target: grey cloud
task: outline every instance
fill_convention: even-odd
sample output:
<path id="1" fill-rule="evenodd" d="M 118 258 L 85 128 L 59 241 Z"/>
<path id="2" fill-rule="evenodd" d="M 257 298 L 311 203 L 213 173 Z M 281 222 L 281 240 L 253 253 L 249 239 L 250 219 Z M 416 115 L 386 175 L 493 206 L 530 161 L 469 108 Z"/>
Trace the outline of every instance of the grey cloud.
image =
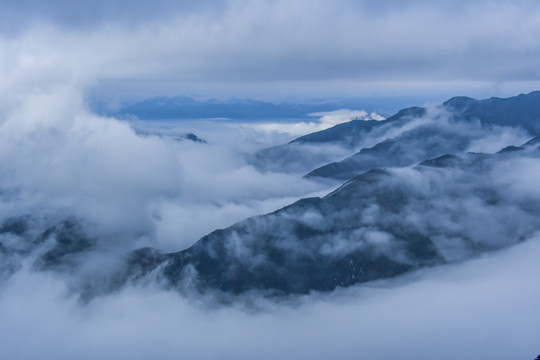
<path id="1" fill-rule="evenodd" d="M 32 0 L 23 0 L 19 1 L 0 1 L 0 5 L 3 9 L 1 17 L 2 23 L 0 30 L 16 33 L 23 30 L 34 22 L 51 22 L 56 23 L 71 30 L 86 30 L 109 23 L 121 23 L 132 26 L 137 24 L 159 20 L 169 20 L 175 16 L 182 15 L 186 16 L 194 13 L 207 11 L 212 12 L 223 8 L 225 1 L 215 0 L 189 1 L 158 0 L 150 2 L 142 0 L 134 1 L 119 0 L 111 1 L 100 0 L 88 2 L 87 1 L 77 2 L 66 0 L 50 0 L 46 1 Z"/>
<path id="2" fill-rule="evenodd" d="M 101 25 L 82 32 L 61 30 L 32 23 L 18 36 L 4 36 L 4 42 L 19 41 L 12 51 L 7 45 L 5 56 L 20 59 L 35 57 L 42 59 L 53 57 L 63 69 L 73 69 L 77 76 L 86 75 L 90 80 L 109 79 L 130 82 L 174 81 L 181 87 L 185 83 L 211 88 L 211 83 L 237 84 L 242 83 L 260 84 L 289 81 L 293 83 L 338 81 L 383 84 L 389 91 L 394 83 L 428 83 L 465 81 L 489 84 L 517 81 L 539 81 L 536 59 L 540 53 L 535 34 L 539 34 L 538 4 L 529 1 L 468 3 L 456 1 L 454 6 L 430 2 L 411 2 L 394 9 L 389 5 L 377 10 L 372 3 L 356 5 L 350 2 L 322 2 L 315 6 L 300 1 L 286 2 L 282 1 L 262 2 L 226 2 L 216 11 L 195 11 L 186 16 L 171 10 L 171 18 L 157 18 L 127 27 L 123 24 Z M 36 48 L 36 41 L 47 46 Z"/>

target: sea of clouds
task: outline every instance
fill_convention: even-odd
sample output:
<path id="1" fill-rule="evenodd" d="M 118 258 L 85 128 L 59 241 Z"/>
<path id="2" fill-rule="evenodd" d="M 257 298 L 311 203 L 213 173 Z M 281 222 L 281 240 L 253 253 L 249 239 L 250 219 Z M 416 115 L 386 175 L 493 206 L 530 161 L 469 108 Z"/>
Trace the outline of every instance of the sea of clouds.
<path id="1" fill-rule="evenodd" d="M 208 143 L 178 142 L 166 136 L 139 136 L 133 124 L 95 115 L 89 109 L 84 95 L 91 86 L 106 78 L 165 77 L 174 73 L 197 74 L 199 80 L 229 72 L 245 80 L 260 72 L 272 76 L 267 46 L 251 28 L 269 13 L 274 21 L 267 26 L 294 30 L 299 22 L 286 14 L 302 12 L 306 4 L 297 1 L 290 9 L 282 3 L 234 2 L 216 24 L 215 17 L 196 13 L 164 23 L 126 24 L 100 23 L 69 30 L 41 18 L 1 34 L 0 48 L 0 220 L 29 215 L 34 236 L 66 218 L 76 218 L 87 236 L 99 239 L 99 251 L 85 260 L 105 273 L 115 257 L 146 245 L 169 251 L 185 249 L 211 230 L 228 226 L 247 217 L 271 212 L 300 198 L 328 193 L 334 188 L 290 173 L 260 172 L 246 162 L 246 154 L 290 138 L 259 129 L 223 125 L 188 126 Z M 292 358 L 435 358 L 442 359 L 515 358 L 532 359 L 540 352 L 537 307 L 540 239 L 534 234 L 509 250 L 491 253 L 465 263 L 432 269 L 393 281 L 383 281 L 330 294 L 314 294 L 276 303 L 258 296 L 239 298 L 237 304 L 223 305 L 160 288 L 156 283 L 129 285 L 84 303 L 70 285 L 71 273 L 42 271 L 32 265 L 42 248 L 33 249 L 29 255 L 17 257 L 14 267 L 0 277 L 0 357 L 8 359 L 112 358 L 116 359 L 175 358 L 211 359 Z M 335 40 L 378 29 L 387 30 L 378 38 L 366 43 L 369 54 L 381 53 L 382 57 L 364 58 L 362 74 L 381 66 L 381 60 L 394 53 L 394 33 L 385 27 L 389 19 L 378 17 L 369 22 L 345 15 L 337 29 L 310 40 L 318 45 L 325 35 L 327 47 L 298 48 L 293 57 L 301 60 L 280 76 L 282 80 L 293 74 L 318 73 L 320 65 L 299 72 L 306 57 L 333 60 L 333 55 L 347 53 L 348 47 Z M 473 6 L 463 15 L 474 35 L 472 45 L 482 40 L 495 19 L 501 19 L 499 34 L 516 46 L 529 43 L 531 39 L 512 35 L 534 33 L 538 26 L 536 18 L 522 23 L 522 11 L 509 5 L 502 8 L 491 5 L 478 22 Z M 509 197 L 538 196 L 537 181 L 540 168 L 535 161 L 522 160 L 500 169 L 500 184 L 508 188 Z M 502 131 L 487 142 L 478 141 L 470 150 L 491 151 L 524 138 L 521 133 Z M 456 24 L 430 7 L 418 10 L 408 9 L 405 19 L 414 20 L 433 13 L 429 26 L 442 25 L 451 36 Z M 284 43 L 281 36 L 272 36 L 274 53 L 287 54 L 298 44 L 305 44 L 308 31 L 289 31 L 296 36 Z M 302 29 L 334 29 L 319 22 L 340 9 L 328 5 L 316 11 L 316 17 L 303 17 Z M 416 41 L 403 44 L 405 62 L 412 62 L 436 41 Z M 459 34 L 443 41 L 437 37 L 440 59 L 459 48 L 476 49 L 460 41 Z M 407 21 L 409 39 L 427 32 L 417 21 Z M 221 65 L 208 72 L 218 50 L 223 55 Z M 240 55 L 247 55 L 254 66 L 237 66 Z M 402 73 L 401 61 L 380 67 Z M 3 234 L 2 243 L 12 245 L 22 239 Z M 253 43 L 259 44 L 251 55 L 242 49 Z M 287 56 L 280 56 L 273 65 L 291 61 Z M 520 64 L 527 68 L 527 60 L 517 52 Z M 366 46 L 356 48 L 355 54 L 365 53 Z M 523 24 L 515 27 L 508 17 Z M 483 73 L 492 76 L 492 66 Z M 336 64 L 350 63 L 347 57 Z M 381 38 L 387 46 L 380 50 Z M 395 21 L 404 18 L 394 13 Z"/>

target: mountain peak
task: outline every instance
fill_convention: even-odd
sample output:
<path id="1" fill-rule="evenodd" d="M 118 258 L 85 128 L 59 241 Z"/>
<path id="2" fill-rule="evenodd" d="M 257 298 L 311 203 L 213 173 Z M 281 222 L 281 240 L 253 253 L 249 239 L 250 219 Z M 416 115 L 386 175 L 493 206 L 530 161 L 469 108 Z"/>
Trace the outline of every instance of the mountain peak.
<path id="1" fill-rule="evenodd" d="M 444 105 L 442 106 L 454 108 L 455 109 L 459 109 L 467 107 L 477 102 L 478 100 L 469 97 L 463 96 L 455 96 L 457 97 L 453 97 L 442 104 Z"/>

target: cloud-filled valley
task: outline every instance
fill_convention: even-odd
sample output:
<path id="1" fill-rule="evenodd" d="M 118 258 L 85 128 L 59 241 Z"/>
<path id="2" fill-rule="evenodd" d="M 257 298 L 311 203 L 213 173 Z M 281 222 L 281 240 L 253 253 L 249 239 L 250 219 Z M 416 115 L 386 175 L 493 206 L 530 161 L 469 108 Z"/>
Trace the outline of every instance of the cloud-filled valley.
<path id="1" fill-rule="evenodd" d="M 540 170 L 538 143 L 534 127 L 527 129 L 509 120 L 506 125 L 462 118 L 460 110 L 437 106 L 424 110 L 416 108 L 384 121 L 353 120 L 290 142 L 308 157 L 321 155 L 308 149 L 318 145 L 339 148 L 343 157 L 401 138 L 403 151 L 421 149 L 420 142 L 445 137 L 448 154 L 422 159 L 422 153 L 408 163 L 364 171 L 344 183 L 311 180 L 287 169 L 258 170 L 256 151 L 286 138 L 268 138 L 269 132 L 219 121 L 208 127 L 199 124 L 197 138 L 183 136 L 194 130 L 192 123 L 179 128 L 175 123 L 128 123 L 78 110 L 69 122 L 43 122 L 21 129 L 3 145 L 1 255 L 2 285 L 0 309 L 15 326 L 15 333 L 29 330 L 19 306 L 28 306 L 31 315 L 44 324 L 55 321 L 56 333 L 73 341 L 73 347 L 50 348 L 56 341 L 29 331 L 36 349 L 65 358 L 87 346 L 86 337 L 92 337 L 98 346 L 88 356 L 119 352 L 119 343 L 105 341 L 100 329 L 127 330 L 122 344 L 135 350 L 130 357 L 190 355 L 202 359 L 220 350 L 224 357 L 252 357 L 255 350 L 282 344 L 275 354 L 299 354 L 323 358 L 323 354 L 357 351 L 388 359 L 403 351 L 406 342 L 388 328 L 412 326 L 409 342 L 432 337 L 431 346 L 410 351 L 411 359 L 439 349 L 450 351 L 464 325 L 481 328 L 496 312 L 508 325 L 528 318 L 534 304 L 520 297 L 534 297 L 538 290 L 529 279 L 535 271 L 540 195 L 535 184 Z M 469 357 L 504 352 L 529 354 L 535 331 L 532 325 L 521 329 L 515 346 L 493 347 L 486 337 L 506 335 L 506 330 L 494 328 L 482 338 L 472 334 L 462 352 L 443 353 L 440 358 Z M 523 306 L 518 314 L 511 316 L 515 298 L 497 298 L 487 310 L 480 306 L 491 296 L 500 296 L 502 289 L 514 289 Z M 155 338 L 141 322 L 182 334 L 181 347 L 174 345 L 177 337 Z M 311 349 L 308 343 L 322 336 L 330 345 Z M 22 351 L 19 342 L 4 349 L 6 355 Z M 199 333 L 205 333 L 211 350 L 204 350 Z M 438 337 L 427 331 L 433 326 L 444 328 Z M 294 331 L 306 333 L 293 342 L 287 340 Z M 323 324 L 329 321 L 339 330 L 328 333 Z M 251 334 L 253 338 L 240 347 L 232 345 Z M 486 343 L 481 350 L 472 350 L 474 340 Z M 381 349 L 381 341 L 396 344 L 392 349 Z M 466 300 L 453 307 L 456 292 Z M 420 297 L 432 307 L 413 305 Z M 229 326 L 241 329 L 223 338 Z M 266 341 L 274 330 L 281 334 Z M 446 308 L 445 316 L 432 317 Z M 395 312 L 406 307 L 408 315 Z M 152 349 L 141 350 L 148 341 Z M 67 333 L 76 326 L 81 332 Z M 3 130 L 13 125 L 6 120 Z M 199 332 L 189 336 L 194 326 Z"/>
<path id="2" fill-rule="evenodd" d="M 0 317 L 1 359 L 150 359 L 268 359 L 329 358 L 420 359 L 532 359 L 540 353 L 537 306 L 540 241 L 540 90 L 538 68 L 540 23 L 538 2 L 530 1 L 501 2 L 351 1 L 220 1 L 99 1 L 77 4 L 62 0 L 0 2 Z"/>
<path id="3" fill-rule="evenodd" d="M 443 354 L 440 358 L 473 358 L 499 352 L 531 354 L 535 330 L 532 324 L 521 328 L 513 346 L 488 347 L 488 337 L 506 336 L 508 325 L 527 320 L 533 313 L 532 299 L 539 290 L 529 278 L 535 273 L 540 195 L 535 184 L 540 170 L 538 131 L 533 120 L 519 114 L 535 110 L 537 92 L 504 100 L 518 118 L 492 122 L 470 102 L 450 108 L 446 105 L 407 109 L 386 120 L 353 120 L 296 139 L 264 129 L 218 120 L 179 123 L 122 121 L 93 114 L 76 103 L 64 107 L 65 93 L 29 96 L 23 107 L 15 107 L 3 121 L 0 248 L 1 272 L 0 311 L 7 320 L 1 330 L 8 339 L 28 337 L 34 345 L 23 358 L 32 358 L 38 350 L 52 357 L 69 357 L 87 347 L 88 357 L 119 353 L 124 346 L 132 348 L 129 358 L 174 357 L 184 353 L 198 358 L 210 357 L 218 351 L 226 358 L 251 358 L 259 348 L 286 358 L 300 355 L 324 358 L 331 351 L 341 357 L 353 350 L 385 359 L 403 352 L 408 341 L 417 344 L 426 337 L 432 345 L 409 352 L 412 359 L 442 348 L 451 351 L 465 325 L 480 330 L 497 313 L 507 330 L 494 327 L 483 338 L 471 333 L 462 352 Z M 311 169 L 290 169 L 291 157 L 300 153 L 303 166 L 320 162 L 321 154 L 341 160 L 388 143 L 400 143 L 398 152 L 385 153 L 345 182 L 304 177 Z M 28 328 L 32 317 L 44 328 L 56 323 L 53 334 L 69 339 L 72 347 L 59 347 L 56 340 Z M 520 311 L 513 316 L 515 297 L 491 298 L 494 307 L 485 309 L 480 305 L 503 290 L 510 289 L 519 297 Z M 22 353 L 21 342 L 14 341 L 2 350 L 5 356 Z M 396 329 L 413 326 L 409 339 L 400 340 Z M 123 332 L 122 342 L 108 341 L 107 331 Z M 145 322 L 157 331 L 178 334 L 159 337 L 150 334 Z M 311 347 L 307 344 L 323 337 L 329 346 Z M 467 299 L 453 307 L 455 292 Z M 444 328 L 438 337 L 427 330 L 435 326 Z M 473 340 L 485 343 L 482 349 L 473 349 Z M 407 152 L 406 162 L 391 163 Z M 383 342 L 397 344 L 391 349 L 381 348 Z M 305 333 L 294 341 L 289 339 L 295 332 Z M 325 330 L 327 321 L 339 330 Z M 445 316 L 434 316 L 445 308 Z M 30 111 L 38 104 L 41 112 Z"/>

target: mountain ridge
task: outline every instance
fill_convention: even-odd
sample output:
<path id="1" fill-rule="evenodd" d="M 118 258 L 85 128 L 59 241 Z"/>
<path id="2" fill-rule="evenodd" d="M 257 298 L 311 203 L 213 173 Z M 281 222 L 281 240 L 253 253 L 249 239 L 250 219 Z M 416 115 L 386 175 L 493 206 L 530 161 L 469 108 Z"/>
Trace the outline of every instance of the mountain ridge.
<path id="1" fill-rule="evenodd" d="M 249 291 L 264 291 L 271 295 L 304 294 L 313 291 L 331 291 L 337 288 L 373 280 L 398 276 L 421 268 L 464 260 L 486 251 L 500 249 L 514 244 L 540 228 L 540 207 L 510 200 L 504 195 L 505 189 L 494 187 L 490 179 L 500 165 L 522 156 L 540 158 L 539 146 L 530 146 L 525 152 L 501 152 L 494 154 L 471 153 L 458 155 L 450 154 L 424 161 L 413 168 L 416 175 L 431 180 L 431 189 L 426 189 L 408 179 L 407 173 L 386 169 L 374 169 L 358 175 L 324 197 L 306 198 L 266 215 L 249 218 L 225 229 L 213 231 L 190 248 L 179 252 L 166 254 L 144 250 L 130 258 L 130 267 L 141 270 L 138 276 L 143 277 L 158 268 L 162 281 L 174 288 L 187 284 L 201 292 L 218 290 L 227 293 L 239 294 Z M 457 194 L 468 201 L 474 198 L 487 207 L 494 203 L 503 208 L 517 208 L 530 225 L 524 226 L 498 215 L 491 219 L 466 208 L 457 208 L 442 217 L 455 216 L 454 220 L 465 228 L 433 226 L 441 220 L 436 218 L 417 223 L 401 215 L 412 210 L 420 214 L 434 212 L 442 198 L 453 199 Z M 483 235 L 468 232 L 475 222 L 515 235 L 512 239 L 498 234 L 494 240 L 489 234 Z M 455 185 L 450 187 L 441 171 L 459 177 Z M 369 220 L 374 204 L 380 212 L 376 220 Z M 454 241 L 448 242 L 445 237 L 453 233 Z M 151 267 L 142 269 L 140 265 L 141 261 Z"/>
<path id="2" fill-rule="evenodd" d="M 527 94 L 521 94 L 517 96 L 505 99 L 497 98 L 478 100 L 467 97 L 454 97 L 443 103 L 439 108 L 448 112 L 450 126 L 445 129 L 441 127 L 430 136 L 425 133 L 439 124 L 426 124 L 379 143 L 372 147 L 364 148 L 358 152 L 340 161 L 329 163 L 308 172 L 305 177 L 312 178 L 328 178 L 340 180 L 345 180 L 378 164 L 386 166 L 404 166 L 411 165 L 427 157 L 435 157 L 448 152 L 455 152 L 464 151 L 475 140 L 475 136 L 457 131 L 451 127 L 457 128 L 462 124 L 469 124 L 472 132 L 480 130 L 474 127 L 478 121 L 479 127 L 488 130 L 498 127 L 504 127 L 521 128 L 532 136 L 540 135 L 540 90 Z M 403 148 L 411 148 L 413 140 L 418 156 L 410 156 Z M 422 113 L 417 110 L 418 118 L 425 116 L 426 112 Z M 432 136 L 446 138 L 440 140 Z M 478 136 L 486 136 L 481 132 Z"/>

